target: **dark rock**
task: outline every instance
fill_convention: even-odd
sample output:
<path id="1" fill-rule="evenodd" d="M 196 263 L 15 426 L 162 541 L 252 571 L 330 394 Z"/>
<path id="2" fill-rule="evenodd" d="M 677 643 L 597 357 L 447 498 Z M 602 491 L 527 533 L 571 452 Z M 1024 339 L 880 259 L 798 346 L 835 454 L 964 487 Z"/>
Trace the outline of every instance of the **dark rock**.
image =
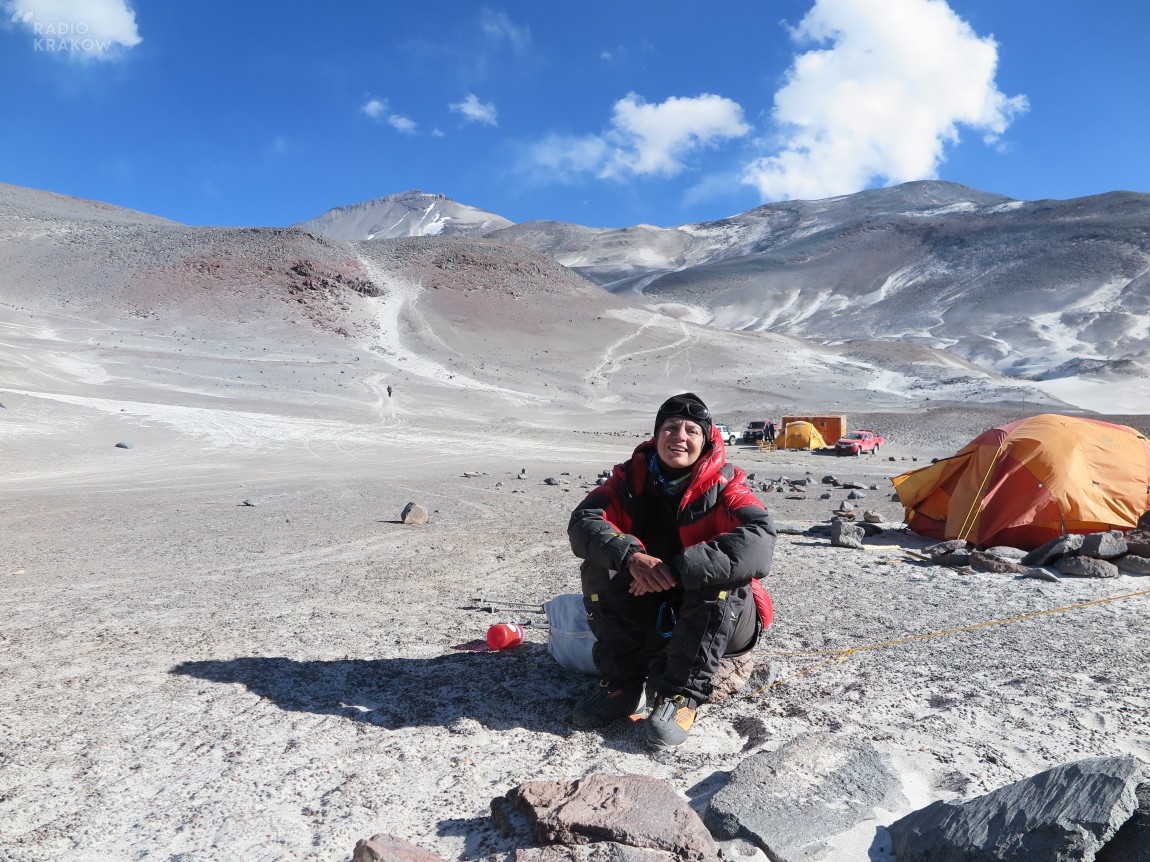
<path id="1" fill-rule="evenodd" d="M 972 561 L 972 551 L 965 548 L 960 548 L 938 555 L 933 558 L 937 564 L 958 568 L 965 566 L 970 565 Z"/>
<path id="2" fill-rule="evenodd" d="M 1028 566 L 1042 566 L 1050 564 L 1064 555 L 1077 553 L 1082 545 L 1084 537 L 1077 534 L 1073 534 L 1058 537 L 1031 551 L 1022 558 L 1021 563 Z"/>
<path id="3" fill-rule="evenodd" d="M 1145 575 L 1150 574 L 1150 557 L 1140 556 L 1132 554 L 1127 554 L 1109 561 L 1116 565 L 1121 571 L 1132 574 Z"/>
<path id="4" fill-rule="evenodd" d="M 550 844 L 588 844 L 597 841 L 610 841 L 634 847 L 667 851 L 685 859 L 701 860 L 715 858 L 717 848 L 698 815 L 670 785 L 660 779 L 636 775 L 617 776 L 593 774 L 574 781 L 535 781 L 522 784 L 507 793 L 506 798 L 512 808 L 526 818 L 537 841 Z"/>
<path id="5" fill-rule="evenodd" d="M 879 525 L 865 520 L 860 522 L 855 522 L 855 526 L 863 532 L 864 537 L 869 537 L 882 534 L 886 531 Z"/>
<path id="6" fill-rule="evenodd" d="M 1150 509 L 1141 515 L 1135 527 L 1135 530 L 1150 532 Z"/>
<path id="7" fill-rule="evenodd" d="M 1118 567 L 1110 562 L 1090 557 L 1068 556 L 1060 559 L 1053 565 L 1061 574 L 1078 577 L 1103 578 L 1114 578 L 1120 575 Z"/>
<path id="8" fill-rule="evenodd" d="M 429 515 L 428 511 L 423 505 L 413 502 L 408 502 L 401 513 L 400 519 L 403 524 L 423 525 L 427 523 Z"/>
<path id="9" fill-rule="evenodd" d="M 832 475 L 826 475 L 821 479 L 821 483 L 836 486 L 840 484 L 838 479 Z"/>
<path id="10" fill-rule="evenodd" d="M 835 517 L 831 522 L 831 542 L 833 546 L 857 549 L 862 549 L 864 533 L 860 526 Z"/>
<path id="11" fill-rule="evenodd" d="M 832 494 L 829 492 L 825 492 L 820 495 L 819 500 L 828 500 L 832 498 Z"/>
<path id="12" fill-rule="evenodd" d="M 960 539 L 952 539 L 926 547 L 923 551 L 924 554 L 931 557 L 935 557 L 952 552 L 956 550 L 966 550 L 968 546 L 967 541 Z"/>
<path id="13" fill-rule="evenodd" d="M 258 506 L 258 500 L 254 498 L 246 498 L 239 504 L 242 506 L 249 507 L 253 507 Z"/>
<path id="14" fill-rule="evenodd" d="M 1024 578 L 1038 579 L 1053 582 L 1059 582 L 1061 579 L 1049 569 L 1041 567 L 1027 567 L 1025 572 L 1020 576 Z"/>
<path id="15" fill-rule="evenodd" d="M 982 551 L 975 550 L 970 553 L 969 564 L 977 571 L 993 573 L 1021 575 L 1027 573 L 1029 568 L 1020 564 Z"/>
<path id="16" fill-rule="evenodd" d="M 1139 556 L 1150 557 L 1150 531 L 1139 529 L 1126 534 L 1125 538 L 1127 544 L 1128 552 Z"/>
<path id="17" fill-rule="evenodd" d="M 445 862 L 441 857 L 397 837 L 382 833 L 357 842 L 353 854 L 353 862 Z"/>
<path id="18" fill-rule="evenodd" d="M 856 482 L 851 481 L 847 482 L 840 483 L 841 488 L 849 490 L 863 490 L 865 486 Z"/>
<path id="19" fill-rule="evenodd" d="M 554 477 L 548 477 L 543 480 L 544 484 L 551 486 L 558 486 L 564 483 L 561 479 Z"/>
<path id="20" fill-rule="evenodd" d="M 133 449 L 133 444 L 129 442 L 122 441 L 118 442 L 114 446 L 114 448 L 129 449 Z"/>
<path id="21" fill-rule="evenodd" d="M 888 827 L 895 856 L 899 862 L 1026 862 L 1037 859 L 1046 862 L 1089 862 L 1131 816 L 1138 805 L 1136 789 L 1144 780 L 1144 767 L 1135 757 L 1120 756 L 1092 758 L 1062 765 L 963 803 L 938 801 L 894 822 Z"/>
<path id="22" fill-rule="evenodd" d="M 906 804 L 898 775 L 887 758 L 866 743 L 822 732 L 803 735 L 774 751 L 763 751 L 746 758 L 735 768 L 727 784 L 714 795 L 703 817 L 714 836 L 721 840 L 745 839 L 760 847 L 774 862 L 793 862 L 825 858 L 826 840 L 875 817 L 875 808 L 892 810 Z"/>
<path id="23" fill-rule="evenodd" d="M 1008 546 L 995 546 L 990 548 L 986 549 L 986 553 L 997 557 L 1015 562 L 1021 562 L 1028 553 L 1024 550 Z"/>
<path id="24" fill-rule="evenodd" d="M 1079 553 L 1082 556 L 1106 560 L 1128 553 L 1128 547 L 1123 533 L 1117 529 L 1110 531 L 1090 534 L 1085 536 Z"/>
<path id="25" fill-rule="evenodd" d="M 1145 783 L 1138 786 L 1136 790 L 1137 809 L 1109 842 L 1099 852 L 1096 858 L 1097 862 L 1150 862 L 1150 783 Z"/>
<path id="26" fill-rule="evenodd" d="M 866 499 L 866 494 L 859 490 L 853 490 L 847 495 L 847 499 L 852 500 L 857 500 Z"/>

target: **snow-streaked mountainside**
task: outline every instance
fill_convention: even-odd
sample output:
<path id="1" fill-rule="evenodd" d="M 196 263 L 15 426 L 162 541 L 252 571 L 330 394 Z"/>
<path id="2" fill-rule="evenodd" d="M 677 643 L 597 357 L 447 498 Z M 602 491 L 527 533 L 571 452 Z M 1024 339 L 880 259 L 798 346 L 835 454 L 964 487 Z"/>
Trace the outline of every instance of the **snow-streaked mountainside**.
<path id="1" fill-rule="evenodd" d="M 943 349 L 990 371 L 1036 381 L 1065 394 L 1067 380 L 1096 383 L 1145 377 L 1150 361 L 1150 195 L 1120 191 L 1066 201 L 1020 201 L 947 182 L 922 181 L 822 200 L 777 202 L 717 221 L 663 228 L 644 225 L 615 229 L 591 228 L 549 220 L 509 225 L 486 232 L 488 237 L 533 248 L 611 292 L 683 319 L 729 331 L 765 331 L 830 345 L 853 341 L 897 341 Z"/>
<path id="2" fill-rule="evenodd" d="M 613 292 L 689 315 L 692 320 L 723 329 L 771 331 L 830 344 L 859 339 L 892 340 L 940 347 L 1000 373 L 1045 380 L 1074 375 L 1143 375 L 1150 364 L 1150 195 L 1119 192 L 1066 201 L 1019 201 L 944 182 L 917 182 L 830 199 L 770 204 L 723 220 L 664 229 L 645 227 L 596 231 L 549 222 L 514 225 L 493 235 L 538 249 Z"/>
<path id="3" fill-rule="evenodd" d="M 930 346 L 856 341 L 846 345 L 823 345 L 772 332 L 724 330 L 643 305 L 630 295 L 615 295 L 533 248 L 501 238 L 440 235 L 346 242 L 298 228 L 229 228 L 184 226 L 96 203 L 7 186 L 0 197 L 0 393 L 15 393 L 166 422 L 179 420 L 225 440 L 239 440 L 241 433 L 225 413 L 242 411 L 244 428 L 275 435 L 276 423 L 259 417 L 304 413 L 337 434 L 341 423 L 415 424 L 429 417 L 560 427 L 593 427 L 661 401 L 669 391 L 703 391 L 718 414 L 827 410 L 871 411 L 969 403 L 1063 408 L 1078 402 L 1051 394 L 1043 383 L 1013 380 Z M 637 235 L 676 236 L 674 232 L 638 227 Z"/>
<path id="4" fill-rule="evenodd" d="M 481 235 L 512 225 L 510 221 L 500 216 L 452 201 L 444 195 L 427 194 L 414 190 L 352 205 L 334 208 L 313 219 L 298 223 L 292 226 L 333 239 L 351 242 L 421 236 L 472 236 Z"/>

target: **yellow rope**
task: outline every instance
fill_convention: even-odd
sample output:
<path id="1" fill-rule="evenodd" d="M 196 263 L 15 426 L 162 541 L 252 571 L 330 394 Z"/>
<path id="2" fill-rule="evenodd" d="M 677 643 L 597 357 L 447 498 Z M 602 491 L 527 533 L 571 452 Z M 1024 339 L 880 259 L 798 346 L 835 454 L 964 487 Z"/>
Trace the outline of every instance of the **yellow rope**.
<path id="1" fill-rule="evenodd" d="M 975 630 L 1001 624 L 1029 619 L 1051 614 L 1068 611 L 1120 600 L 1150 595 L 1150 589 L 1137 592 L 1079 603 L 1071 605 L 958 627 L 866 645 L 838 650 L 821 650 L 786 652 L 775 652 L 757 653 L 764 656 L 803 656 L 824 655 L 828 657 L 800 671 L 770 683 L 750 693 L 746 697 L 751 698 L 771 688 L 804 675 L 827 664 L 841 665 L 848 658 L 857 653 L 931 638 L 949 634 Z"/>

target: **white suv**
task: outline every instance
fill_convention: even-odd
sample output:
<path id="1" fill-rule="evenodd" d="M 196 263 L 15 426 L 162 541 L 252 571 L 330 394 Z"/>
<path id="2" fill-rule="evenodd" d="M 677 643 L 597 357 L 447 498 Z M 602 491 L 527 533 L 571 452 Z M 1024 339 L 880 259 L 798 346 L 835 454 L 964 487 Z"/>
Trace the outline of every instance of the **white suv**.
<path id="1" fill-rule="evenodd" d="M 736 435 L 727 425 L 718 424 L 717 427 L 726 445 L 734 445 L 736 441 Z"/>

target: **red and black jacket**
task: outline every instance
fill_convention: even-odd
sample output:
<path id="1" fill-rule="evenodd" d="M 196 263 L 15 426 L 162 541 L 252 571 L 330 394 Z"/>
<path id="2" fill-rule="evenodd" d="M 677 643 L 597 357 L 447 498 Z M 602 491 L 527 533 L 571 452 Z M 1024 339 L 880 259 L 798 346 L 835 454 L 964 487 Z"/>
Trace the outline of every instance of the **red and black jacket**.
<path id="1" fill-rule="evenodd" d="M 744 470 L 726 463 L 725 446 L 717 428 L 712 427 L 710 443 L 694 466 L 687 487 L 679 501 L 676 522 L 683 551 L 668 561 L 686 590 L 712 586 L 742 586 L 769 573 L 777 533 L 769 513 L 748 486 Z M 634 533 L 636 514 L 647 488 L 648 464 L 655 451 L 654 438 L 638 445 L 630 461 L 615 466 L 607 482 L 591 491 L 573 512 L 567 530 L 573 551 L 587 565 L 603 570 L 610 577 L 623 569 L 630 555 L 647 547 Z"/>

